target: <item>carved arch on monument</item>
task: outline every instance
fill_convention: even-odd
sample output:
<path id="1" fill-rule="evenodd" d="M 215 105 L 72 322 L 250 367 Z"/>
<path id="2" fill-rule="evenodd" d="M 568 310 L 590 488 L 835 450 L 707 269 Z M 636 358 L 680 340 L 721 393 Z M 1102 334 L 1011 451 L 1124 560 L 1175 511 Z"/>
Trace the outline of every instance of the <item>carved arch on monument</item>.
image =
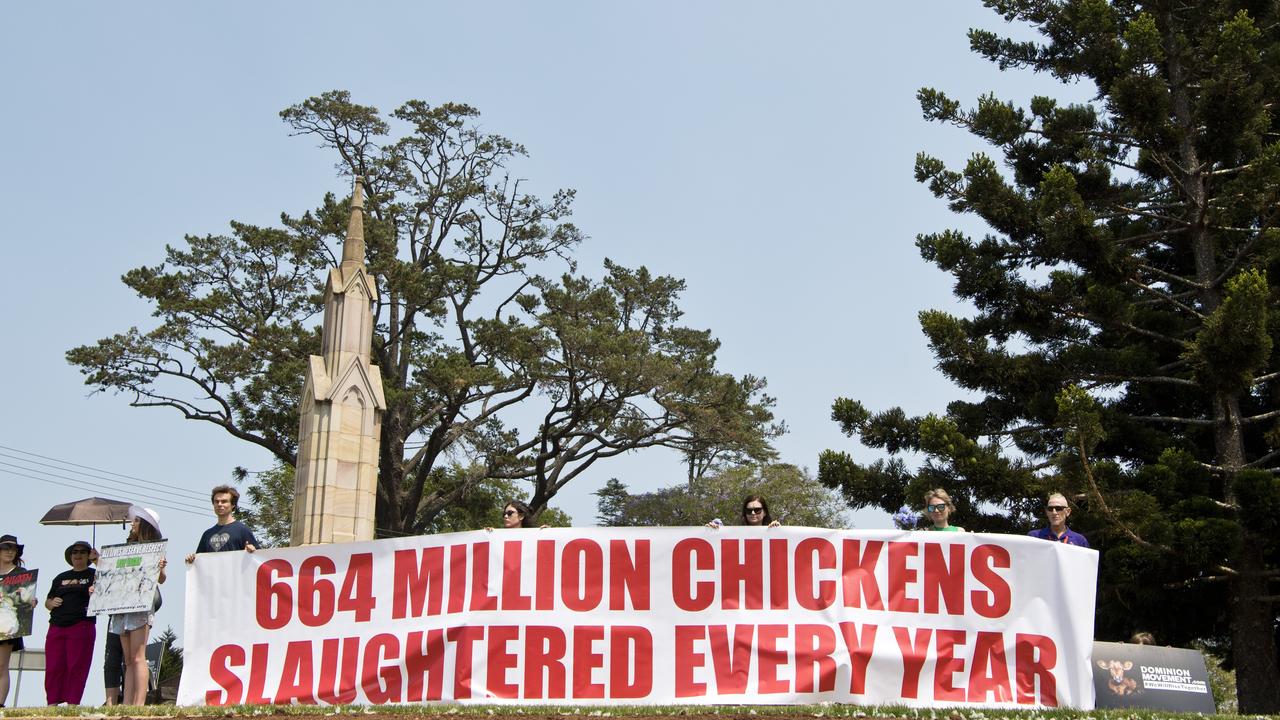
<path id="1" fill-rule="evenodd" d="M 339 392 L 345 392 L 350 388 L 360 388 L 363 397 L 371 401 L 372 405 L 379 410 L 386 410 L 386 405 L 382 387 L 381 378 L 378 372 L 377 366 L 367 365 L 357 361 L 353 361 L 338 376 L 332 386 L 333 390 L 330 398 L 335 399 L 339 396 Z"/>
<path id="2" fill-rule="evenodd" d="M 353 272 L 346 276 L 340 290 L 342 294 L 350 294 L 354 291 L 360 293 L 371 302 L 376 301 L 376 294 L 372 280 L 368 275 L 367 271 L 362 268 Z"/>
<path id="3" fill-rule="evenodd" d="M 340 421 L 343 432 L 357 433 L 361 436 L 372 436 L 374 431 L 374 413 L 370 411 L 369 403 L 361 387 L 353 385 L 345 389 L 340 404 L 342 416 Z M 358 428 L 348 422 L 348 412 L 354 412 L 359 421 Z"/>

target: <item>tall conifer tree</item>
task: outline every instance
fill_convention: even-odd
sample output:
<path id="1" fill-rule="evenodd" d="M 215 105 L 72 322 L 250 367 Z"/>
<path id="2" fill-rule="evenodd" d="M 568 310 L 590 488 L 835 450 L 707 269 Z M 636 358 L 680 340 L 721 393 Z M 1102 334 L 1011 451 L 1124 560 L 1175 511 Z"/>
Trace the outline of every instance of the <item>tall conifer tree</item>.
<path id="1" fill-rule="evenodd" d="M 1094 101 L 1071 106 L 1038 96 L 1023 108 L 988 94 L 970 108 L 931 88 L 918 93 L 926 118 L 965 128 L 994 148 L 957 170 L 924 153 L 916 159 L 916 177 L 959 213 L 973 213 L 992 228 L 982 239 L 952 229 L 917 238 L 922 257 L 954 276 L 954 293 L 975 308 L 967 318 L 933 310 L 920 313 L 921 324 L 943 373 L 974 395 L 948 405 L 945 414 L 911 418 L 899 408 L 873 414 L 855 400 L 837 399 L 833 415 L 847 433 L 889 453 L 890 459 L 862 465 L 843 452 L 827 451 L 820 460 L 820 477 L 856 507 L 916 504 L 925 487 L 944 486 L 958 497 L 963 525 L 977 530 L 1024 531 L 1039 521 L 1037 498 L 1060 488 L 1081 506 L 1077 515 L 1101 552 L 1099 637 L 1116 638 L 1136 629 L 1154 630 L 1163 644 L 1205 638 L 1231 649 L 1242 712 L 1280 712 L 1274 624 L 1280 529 L 1280 375 L 1273 352 L 1280 257 L 1280 136 L 1274 108 L 1280 96 L 1280 3 L 1254 0 L 985 0 L 1004 19 L 1028 24 L 1041 34 L 1039 41 L 1018 42 L 984 30 L 970 30 L 971 47 L 1004 70 L 1032 70 L 1097 87 Z M 920 468 L 910 470 L 898 455 L 919 452 Z"/>

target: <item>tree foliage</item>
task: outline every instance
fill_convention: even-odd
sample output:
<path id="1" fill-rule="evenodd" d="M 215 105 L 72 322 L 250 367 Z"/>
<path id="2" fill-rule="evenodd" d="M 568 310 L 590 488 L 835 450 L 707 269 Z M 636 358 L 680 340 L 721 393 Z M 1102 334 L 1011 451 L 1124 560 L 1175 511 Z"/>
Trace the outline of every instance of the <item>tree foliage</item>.
<path id="1" fill-rule="evenodd" d="M 237 484 L 248 483 L 235 516 L 251 529 L 263 548 L 288 547 L 291 541 L 292 510 L 295 486 L 294 467 L 278 461 L 271 469 L 253 473 L 242 467 L 234 468 L 233 477 Z M 252 473 L 253 481 L 248 482 Z"/>
<path id="2" fill-rule="evenodd" d="M 290 129 L 335 154 L 339 176 L 361 176 L 366 193 L 366 263 L 377 284 L 373 353 L 389 406 L 382 417 L 376 524 L 383 536 L 421 532 L 486 478 L 516 483 L 539 513 L 563 486 L 601 460 L 647 447 L 668 447 L 697 458 L 730 456 L 766 460 L 774 454 L 768 440 L 777 433 L 763 379 L 728 375 L 714 367 L 718 344 L 709 331 L 680 325 L 682 280 L 606 262 L 601 279 L 579 274 L 571 255 L 584 236 L 569 220 L 574 193 L 563 189 L 542 200 L 507 173 L 526 150 L 512 140 L 480 130 L 475 108 L 410 100 L 386 116 L 336 90 L 289 107 L 280 114 Z M 268 450 L 286 467 L 295 463 L 298 395 L 308 356 L 319 353 L 318 316 L 324 268 L 335 264 L 349 214 L 349 201 L 328 194 L 314 211 L 281 216 L 280 228 L 233 222 L 229 235 L 189 236 L 181 247 L 167 247 L 163 263 L 126 272 L 123 282 L 153 305 L 158 324 L 146 331 L 135 327 L 66 354 L 94 389 L 122 393 L 138 407 L 168 407 Z"/>
<path id="3" fill-rule="evenodd" d="M 278 464 L 270 470 L 259 472 L 248 486 L 236 517 L 250 527 L 263 547 L 285 547 L 290 543 L 294 484 L 294 468 L 288 465 Z M 521 492 L 514 482 L 488 478 L 468 484 L 466 490 L 456 501 L 421 526 L 420 533 L 458 532 L 500 526 L 501 512 L 507 502 L 521 497 Z M 555 507 L 547 507 L 539 516 L 539 523 L 554 527 L 572 526 L 572 517 Z M 476 471 L 455 466 L 437 469 L 438 473 L 452 473 L 454 477 L 435 481 L 438 486 L 460 481 L 458 477 Z M 246 483 L 251 473 L 238 467 L 234 473 L 237 482 Z"/>
<path id="4" fill-rule="evenodd" d="M 162 653 L 157 681 L 158 690 L 148 694 L 148 704 L 159 704 L 167 701 L 171 701 L 175 698 L 182 673 L 184 661 L 183 649 L 178 644 L 178 639 L 172 627 L 168 627 L 151 642 L 162 643 Z"/>
<path id="5" fill-rule="evenodd" d="M 771 464 L 724 468 L 705 475 L 695 482 L 677 485 L 655 491 L 632 495 L 620 481 L 612 479 L 596 494 L 598 498 L 598 523 L 603 526 L 698 526 L 717 518 L 730 525 L 740 524 L 743 499 L 752 494 L 765 497 L 774 518 L 788 525 L 818 527 L 844 527 L 847 521 L 839 496 L 820 484 L 809 472 L 794 465 L 775 463 Z"/>
<path id="6" fill-rule="evenodd" d="M 940 369 L 973 398 L 948 404 L 945 413 L 912 418 L 897 407 L 874 413 L 852 398 L 836 400 L 832 415 L 845 432 L 890 456 L 866 465 L 836 450 L 823 453 L 818 475 L 856 507 L 895 509 L 935 485 L 951 490 L 966 528 L 1023 532 L 1036 522 L 1037 498 L 1060 488 L 1082 506 L 1076 517 L 1102 550 L 1098 631 L 1104 637 L 1125 637 L 1135 629 L 1151 630 L 1173 645 L 1201 637 L 1232 649 L 1242 712 L 1276 712 L 1280 705 L 1273 627 L 1279 499 L 1280 377 L 1273 351 L 1277 329 L 1269 320 L 1280 275 L 1280 136 L 1274 114 L 1280 78 L 1280 5 L 1257 1 L 985 0 L 988 7 L 1041 33 L 1038 41 L 1013 40 L 985 30 L 970 31 L 971 48 L 1006 71 L 1028 69 L 1097 88 L 1094 101 L 1067 105 L 1039 96 L 1023 106 L 986 94 L 970 109 L 932 88 L 918 94 L 926 118 L 962 128 L 990 145 L 995 156 L 977 153 L 959 170 L 923 153 L 916 160 L 916 177 L 956 212 L 977 216 L 991 229 L 983 238 L 950 229 L 917 237 L 921 257 L 953 276 L 955 293 L 975 309 L 967 318 L 931 309 L 919 317 Z M 918 468 L 907 468 L 905 453 L 923 458 Z"/>
<path id="7" fill-rule="evenodd" d="M 469 486 L 465 495 L 444 511 L 433 518 L 430 524 L 425 527 L 425 531 L 434 533 L 466 531 L 502 527 L 502 514 L 507 502 L 523 497 L 515 481 L 486 478 Z M 573 519 L 561 509 L 550 506 L 545 508 L 538 515 L 537 524 L 552 527 L 572 527 Z M 462 468 L 450 468 L 451 472 L 462 472 Z"/>

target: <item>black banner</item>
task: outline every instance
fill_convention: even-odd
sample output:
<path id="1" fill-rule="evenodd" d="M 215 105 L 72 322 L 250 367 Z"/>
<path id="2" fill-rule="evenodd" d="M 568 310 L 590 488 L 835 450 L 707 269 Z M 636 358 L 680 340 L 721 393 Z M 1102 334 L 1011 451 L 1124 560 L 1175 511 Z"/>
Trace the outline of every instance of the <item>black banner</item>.
<path id="1" fill-rule="evenodd" d="M 1096 708 L 1143 708 L 1183 712 L 1216 713 L 1216 707 L 1209 684 L 1205 662 L 1200 652 L 1188 649 L 1122 643 L 1094 642 L 1093 647 L 1093 666 Z"/>

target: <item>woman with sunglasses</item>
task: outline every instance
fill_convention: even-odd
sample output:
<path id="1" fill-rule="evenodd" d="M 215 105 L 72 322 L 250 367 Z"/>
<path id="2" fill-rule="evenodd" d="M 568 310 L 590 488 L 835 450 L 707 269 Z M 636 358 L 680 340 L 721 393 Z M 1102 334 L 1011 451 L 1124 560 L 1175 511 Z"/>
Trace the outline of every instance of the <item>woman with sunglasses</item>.
<path id="1" fill-rule="evenodd" d="M 82 540 L 69 545 L 64 552 L 64 558 L 71 568 L 54 577 L 44 604 L 50 615 L 45 647 L 45 686 L 47 702 L 51 707 L 63 703 L 74 706 L 81 703 L 91 663 L 96 635 L 96 618 L 87 614 L 91 588 L 96 576 L 95 569 L 89 566 L 97 559 L 97 553 L 89 543 Z"/>
<path id="2" fill-rule="evenodd" d="M 526 503 L 518 500 L 511 500 L 504 505 L 503 516 L 503 523 L 502 527 L 505 529 L 524 528 L 530 528 L 535 527 L 532 514 L 531 509 Z"/>
<path id="3" fill-rule="evenodd" d="M 764 497 L 757 495 L 749 495 L 743 502 L 741 516 L 743 525 L 761 527 L 780 527 L 780 522 L 772 517 Z"/>
<path id="4" fill-rule="evenodd" d="M 943 488 L 936 488 L 926 493 L 924 497 L 926 512 L 931 524 L 928 530 L 935 531 L 964 532 L 962 527 L 949 524 L 949 516 L 954 512 L 955 508 L 948 493 Z"/>
<path id="5" fill-rule="evenodd" d="M 1052 541 L 1086 548 L 1090 547 L 1087 538 L 1080 533 L 1070 530 L 1067 526 L 1067 519 L 1071 513 L 1071 509 L 1064 495 L 1056 492 L 1048 496 L 1045 509 L 1048 527 L 1036 529 L 1030 532 L 1029 536 Z"/>
<path id="6" fill-rule="evenodd" d="M 741 524 L 745 526 L 760 527 L 778 527 L 781 523 L 772 517 L 769 511 L 767 503 L 763 497 L 758 495 L 749 495 L 743 502 L 741 512 Z M 718 518 L 707 523 L 707 527 L 718 529 L 724 524 Z"/>

